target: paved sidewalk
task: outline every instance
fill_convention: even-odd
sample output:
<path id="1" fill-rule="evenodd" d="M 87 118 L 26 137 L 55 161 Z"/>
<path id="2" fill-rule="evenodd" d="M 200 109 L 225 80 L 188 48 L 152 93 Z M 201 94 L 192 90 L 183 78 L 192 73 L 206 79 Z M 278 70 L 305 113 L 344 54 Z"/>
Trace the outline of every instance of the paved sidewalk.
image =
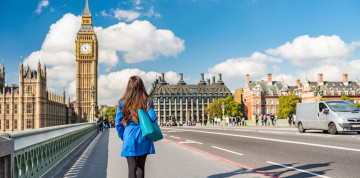
<path id="1" fill-rule="evenodd" d="M 162 140 L 155 143 L 156 155 L 148 155 L 145 170 L 145 177 L 150 178 L 221 178 L 232 177 L 236 178 L 247 177 L 263 177 L 265 176 L 253 172 L 238 166 L 193 150 L 176 144 L 165 140 Z M 107 165 L 107 177 L 112 178 L 127 177 L 128 172 L 126 159 L 120 156 L 122 142 L 118 137 L 115 129 L 111 129 L 109 137 L 108 154 L 109 156 Z"/>

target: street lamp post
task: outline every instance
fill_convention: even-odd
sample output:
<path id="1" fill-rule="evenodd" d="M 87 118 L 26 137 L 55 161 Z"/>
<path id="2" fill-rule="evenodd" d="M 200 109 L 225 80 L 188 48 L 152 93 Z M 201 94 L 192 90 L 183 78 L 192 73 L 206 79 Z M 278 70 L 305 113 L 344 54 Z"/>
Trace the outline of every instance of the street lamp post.
<path id="1" fill-rule="evenodd" d="M 316 86 L 316 88 L 314 92 L 314 96 L 316 97 L 318 101 L 320 101 L 323 95 L 323 91 L 321 86 L 317 85 L 319 86 Z"/>
<path id="2" fill-rule="evenodd" d="M 224 102 L 223 104 L 222 102 L 222 109 L 223 117 L 224 119 L 225 106 Z"/>
<path id="3" fill-rule="evenodd" d="M 91 111 L 90 118 L 90 122 L 94 122 L 95 118 L 95 114 L 94 111 L 95 113 L 94 109 L 95 111 L 94 106 L 94 92 L 95 94 L 94 90 L 94 86 L 93 83 L 90 87 L 91 92 L 90 90 L 91 100 L 92 100 L 91 103 Z"/>

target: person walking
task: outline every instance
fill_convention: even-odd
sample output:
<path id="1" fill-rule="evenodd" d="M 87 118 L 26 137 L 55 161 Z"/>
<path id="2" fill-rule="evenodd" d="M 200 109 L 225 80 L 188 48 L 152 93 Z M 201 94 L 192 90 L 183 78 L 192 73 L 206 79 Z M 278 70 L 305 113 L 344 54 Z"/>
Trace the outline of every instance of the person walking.
<path id="1" fill-rule="evenodd" d="M 270 117 L 272 126 L 274 126 L 274 121 L 275 117 L 273 113 L 271 113 Z"/>
<path id="2" fill-rule="evenodd" d="M 293 114 L 289 113 L 288 117 L 288 121 L 290 128 L 292 124 L 292 115 Z"/>
<path id="3" fill-rule="evenodd" d="M 154 122 L 158 119 L 154 111 L 153 101 L 152 100 L 147 93 L 143 82 L 141 78 L 137 76 L 132 76 L 129 80 L 126 90 L 119 102 L 116 114 L 115 122 L 116 128 L 118 135 L 123 141 L 121 156 L 126 157 L 128 165 L 128 178 L 144 178 L 145 172 L 145 165 L 146 159 L 148 154 L 155 154 L 155 148 L 152 140 L 142 136 L 142 133 L 140 128 L 138 115 L 137 110 L 140 109 L 146 110 L 148 114 L 151 121 Z"/>
<path id="4" fill-rule="evenodd" d="M 257 126 L 259 126 L 259 122 L 258 124 L 259 120 L 259 116 L 257 115 L 255 115 L 256 125 Z"/>
<path id="5" fill-rule="evenodd" d="M 293 114 L 292 119 L 293 117 L 292 121 L 294 126 L 295 126 L 296 120 L 296 114 Z"/>
<path id="6" fill-rule="evenodd" d="M 103 118 L 100 113 L 98 113 L 97 124 L 97 129 L 98 133 L 101 133 L 103 130 Z"/>

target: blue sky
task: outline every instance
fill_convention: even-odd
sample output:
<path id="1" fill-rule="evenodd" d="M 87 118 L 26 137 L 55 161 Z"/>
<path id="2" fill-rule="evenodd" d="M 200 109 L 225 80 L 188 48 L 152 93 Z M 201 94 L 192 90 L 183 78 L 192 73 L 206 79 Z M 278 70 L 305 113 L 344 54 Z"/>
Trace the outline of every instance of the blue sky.
<path id="1" fill-rule="evenodd" d="M 112 0 L 102 1 L 88 0 L 93 19 L 93 24 L 98 34 L 101 57 L 99 65 L 99 103 L 111 104 L 119 98 L 130 74 L 142 76 L 148 87 L 159 73 L 165 73 L 169 83 L 177 82 L 179 73 L 183 73 L 187 83 L 198 83 L 201 73 L 205 73 L 207 78 L 221 72 L 224 80 L 231 90 L 244 86 L 245 73 L 249 73 L 252 80 L 263 80 L 267 73 L 273 73 L 273 78 L 277 80 L 283 79 L 291 85 L 298 78 L 304 81 L 306 77 L 315 81 L 317 73 L 324 73 L 324 80 L 341 80 L 341 73 L 349 73 L 349 78 L 353 80 L 359 75 L 360 53 L 358 49 L 360 38 L 360 1 L 330 0 L 293 0 L 289 1 L 279 0 L 192 0 Z M 68 33 L 76 33 L 78 28 L 77 23 L 84 8 L 85 0 L 51 0 L 23 1 L 2 1 L 0 9 L 0 57 L 4 62 L 6 70 L 6 84 L 18 83 L 18 69 L 21 55 L 33 69 L 38 59 L 49 67 L 48 87 L 60 93 L 64 88 L 73 98 L 74 94 L 74 68 L 75 60 L 73 55 L 75 39 Z M 106 39 L 111 33 L 121 37 L 113 40 Z M 136 31 L 133 35 L 120 30 L 125 29 Z M 59 57 L 59 50 L 67 54 Z M 49 30 L 52 24 L 56 24 L 53 31 Z M 63 43 L 57 43 L 55 39 L 62 39 Z M 145 39 L 137 40 L 143 34 Z M 64 76 L 57 76 L 63 70 Z M 51 50 L 46 46 L 55 46 Z M 113 30 L 117 26 L 122 28 Z"/>

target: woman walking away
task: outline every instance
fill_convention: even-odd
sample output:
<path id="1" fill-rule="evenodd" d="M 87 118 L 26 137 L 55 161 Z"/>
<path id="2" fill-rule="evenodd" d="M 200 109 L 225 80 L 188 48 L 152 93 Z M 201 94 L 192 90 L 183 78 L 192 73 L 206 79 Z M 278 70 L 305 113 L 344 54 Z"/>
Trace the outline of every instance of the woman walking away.
<path id="1" fill-rule="evenodd" d="M 140 129 L 138 115 L 137 110 L 140 109 L 146 110 L 152 122 L 156 121 L 157 117 L 154 111 L 153 103 L 147 93 L 143 82 L 141 78 L 137 76 L 132 76 L 129 80 L 126 90 L 123 96 L 119 101 L 115 121 L 116 128 L 118 135 L 123 141 L 121 156 L 126 157 L 128 165 L 128 178 L 144 178 L 145 169 L 145 165 L 147 154 L 155 154 L 155 150 L 154 146 L 153 141 L 147 138 L 142 136 L 142 133 Z"/>

